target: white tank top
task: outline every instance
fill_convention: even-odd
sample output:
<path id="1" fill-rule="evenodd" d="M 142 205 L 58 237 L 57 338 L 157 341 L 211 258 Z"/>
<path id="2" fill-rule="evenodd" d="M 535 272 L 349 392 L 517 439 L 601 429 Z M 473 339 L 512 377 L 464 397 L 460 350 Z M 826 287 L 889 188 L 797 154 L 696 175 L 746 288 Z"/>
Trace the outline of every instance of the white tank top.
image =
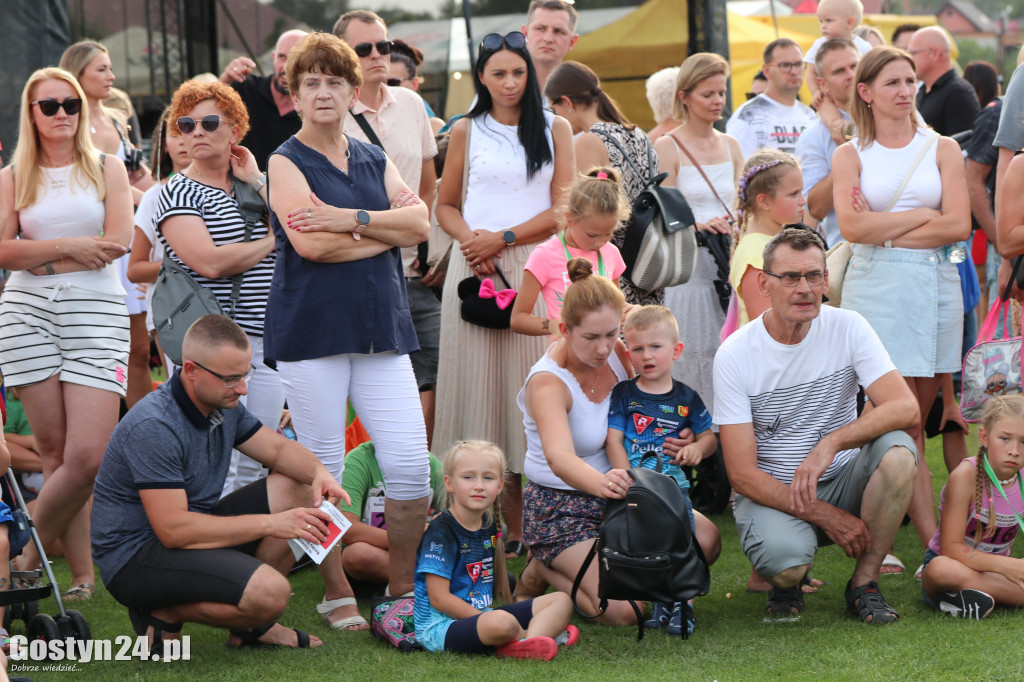
<path id="1" fill-rule="evenodd" d="M 603 474 L 611 468 L 605 448 L 611 392 L 601 403 L 594 403 L 587 398 L 575 377 L 569 370 L 560 366 L 546 352 L 532 368 L 517 398 L 517 403 L 523 414 L 523 421 L 527 443 L 524 472 L 530 481 L 543 486 L 564 490 L 575 489 L 553 473 L 545 456 L 535 420 L 527 414 L 525 400 L 526 386 L 534 375 L 543 372 L 552 374 L 558 378 L 568 387 L 572 400 L 572 405 L 567 417 L 577 456 L 587 464 Z M 617 353 L 613 352 L 608 363 L 620 382 L 627 376 Z"/>
<path id="2" fill-rule="evenodd" d="M 93 185 L 84 186 L 72 173 L 72 165 L 60 168 L 43 168 L 42 181 L 35 203 L 21 210 L 19 216 L 20 239 L 49 240 L 65 237 L 98 236 L 104 232 L 105 207 Z M 120 282 L 117 266 L 113 263 L 101 269 L 51 275 L 34 275 L 25 271 L 14 271 L 8 281 L 9 286 L 32 288 L 69 285 L 103 294 L 122 295 L 126 293 Z M 55 247 L 54 260 L 60 260 Z"/>

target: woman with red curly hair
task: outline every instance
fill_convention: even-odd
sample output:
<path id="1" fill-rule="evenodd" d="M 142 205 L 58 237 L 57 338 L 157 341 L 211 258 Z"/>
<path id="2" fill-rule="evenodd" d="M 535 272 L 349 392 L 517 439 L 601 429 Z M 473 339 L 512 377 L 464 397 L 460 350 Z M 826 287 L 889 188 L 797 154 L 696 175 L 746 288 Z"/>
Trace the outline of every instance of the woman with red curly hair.
<path id="1" fill-rule="evenodd" d="M 263 363 L 263 337 L 264 315 L 275 264 L 274 237 L 265 220 L 258 221 L 249 239 L 245 240 L 246 224 L 233 193 L 232 179 L 250 184 L 266 199 L 265 181 L 251 152 L 239 144 L 249 130 L 248 111 L 236 91 L 220 82 L 204 83 L 188 81 L 174 95 L 170 117 L 172 130 L 181 134 L 192 163 L 173 177 L 163 189 L 154 219 L 159 237 L 171 259 L 180 264 L 198 283 L 214 292 L 223 311 L 231 311 L 234 278 L 241 274 L 241 285 L 233 306 L 233 319 L 246 331 L 252 348 L 255 373 L 248 377 L 248 395 L 241 398 L 244 405 L 267 427 L 277 429 L 284 403 L 283 389 L 277 374 Z M 261 465 L 235 450 L 223 491 L 225 495 L 261 478 Z"/>

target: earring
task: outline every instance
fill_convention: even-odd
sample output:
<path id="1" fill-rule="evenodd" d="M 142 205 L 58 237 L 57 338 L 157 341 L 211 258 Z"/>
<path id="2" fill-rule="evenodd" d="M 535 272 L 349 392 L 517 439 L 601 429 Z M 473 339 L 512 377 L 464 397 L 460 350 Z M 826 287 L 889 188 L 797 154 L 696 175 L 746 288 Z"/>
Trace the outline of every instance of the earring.
<path id="1" fill-rule="evenodd" d="M 571 106 L 570 105 L 569 111 L 570 113 L 574 113 L 575 112 L 575 108 Z"/>
<path id="2" fill-rule="evenodd" d="M 866 106 L 870 109 L 872 105 L 871 104 L 869 101 Z"/>

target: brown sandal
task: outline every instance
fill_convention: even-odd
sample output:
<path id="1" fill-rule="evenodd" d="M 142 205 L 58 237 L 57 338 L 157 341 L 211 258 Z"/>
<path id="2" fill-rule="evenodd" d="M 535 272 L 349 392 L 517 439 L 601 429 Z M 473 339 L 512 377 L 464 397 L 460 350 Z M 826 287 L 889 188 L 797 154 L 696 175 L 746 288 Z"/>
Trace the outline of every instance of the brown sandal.
<path id="1" fill-rule="evenodd" d="M 95 592 L 95 585 L 91 583 L 84 583 L 73 587 L 66 591 L 62 596 L 62 601 L 77 602 L 82 602 L 87 601 L 93 597 Z"/>

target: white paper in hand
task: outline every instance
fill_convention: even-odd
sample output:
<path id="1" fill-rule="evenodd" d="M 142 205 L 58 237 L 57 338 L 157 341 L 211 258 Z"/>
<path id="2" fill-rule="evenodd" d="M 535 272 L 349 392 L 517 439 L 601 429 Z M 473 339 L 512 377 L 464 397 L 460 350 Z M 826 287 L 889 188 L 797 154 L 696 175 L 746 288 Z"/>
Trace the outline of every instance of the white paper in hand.
<path id="1" fill-rule="evenodd" d="M 322 543 L 316 544 L 303 538 L 289 539 L 288 541 L 296 557 L 300 557 L 304 553 L 310 556 L 317 565 L 321 564 L 323 560 L 339 541 L 351 526 L 351 522 L 343 516 L 340 510 L 325 499 L 319 508 L 331 517 L 328 527 L 327 536 Z"/>

